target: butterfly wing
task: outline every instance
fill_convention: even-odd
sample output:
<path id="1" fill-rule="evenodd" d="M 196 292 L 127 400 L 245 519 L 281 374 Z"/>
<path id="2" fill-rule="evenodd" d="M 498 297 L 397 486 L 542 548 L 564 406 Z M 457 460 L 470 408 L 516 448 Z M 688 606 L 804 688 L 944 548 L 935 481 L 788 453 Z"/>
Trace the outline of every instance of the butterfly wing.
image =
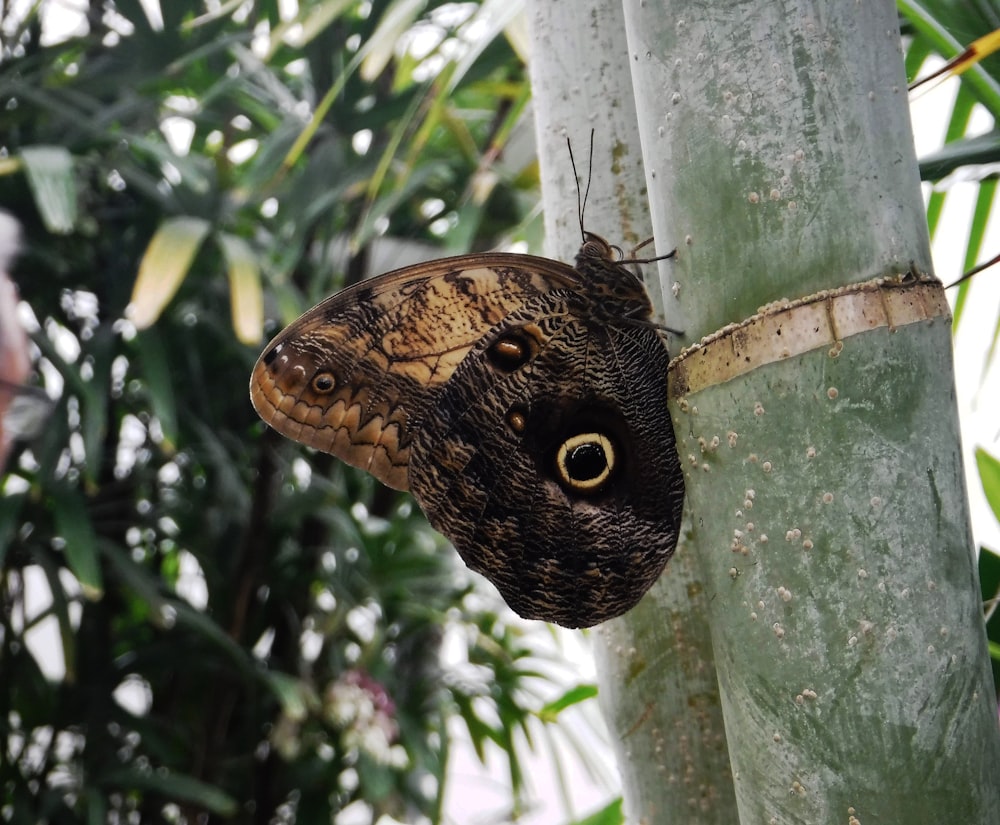
<path id="1" fill-rule="evenodd" d="M 395 489 L 409 489 L 408 472 L 412 435 L 410 421 L 425 414 L 442 387 L 475 344 L 505 317 L 538 295 L 577 285 L 580 275 L 566 264 L 532 256 L 492 253 L 442 259 L 401 269 L 351 286 L 312 308 L 275 337 L 258 360 L 250 381 L 251 402 L 263 420 L 283 435 L 336 456 L 367 471 Z"/>
<path id="2" fill-rule="evenodd" d="M 422 421 L 412 446 L 411 490 L 433 526 L 450 538 L 468 566 L 488 576 L 517 613 L 573 627 L 588 626 L 618 615 L 632 607 L 660 575 L 676 544 L 683 500 L 683 480 L 667 406 L 667 348 L 652 325 L 610 320 L 606 309 L 568 304 L 562 295 L 541 295 L 506 318 L 473 348 L 435 401 L 435 414 Z"/>

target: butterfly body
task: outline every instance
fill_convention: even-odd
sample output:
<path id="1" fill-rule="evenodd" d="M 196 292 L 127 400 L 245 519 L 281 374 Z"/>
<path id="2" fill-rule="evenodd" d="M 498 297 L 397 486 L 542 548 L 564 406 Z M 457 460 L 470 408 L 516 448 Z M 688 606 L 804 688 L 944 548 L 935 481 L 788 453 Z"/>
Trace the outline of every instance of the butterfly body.
<path id="1" fill-rule="evenodd" d="M 369 471 L 389 486 L 410 490 L 433 526 L 449 537 L 469 567 L 489 577 L 518 614 L 574 627 L 594 624 L 629 610 L 660 574 L 676 543 L 684 487 L 667 408 L 667 351 L 641 280 L 612 258 L 612 247 L 588 234 L 574 267 L 549 259 L 501 253 L 461 256 L 399 270 L 345 289 L 308 312 L 275 338 L 258 361 L 251 382 L 252 402 L 265 421 L 284 434 Z"/>

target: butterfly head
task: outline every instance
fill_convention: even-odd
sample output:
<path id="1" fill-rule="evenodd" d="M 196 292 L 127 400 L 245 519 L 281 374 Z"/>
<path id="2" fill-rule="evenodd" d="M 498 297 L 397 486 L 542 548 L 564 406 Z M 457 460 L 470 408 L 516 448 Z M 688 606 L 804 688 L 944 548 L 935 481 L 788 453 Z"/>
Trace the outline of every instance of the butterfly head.
<path id="1" fill-rule="evenodd" d="M 620 247 L 610 244 L 602 237 L 594 233 L 585 231 L 583 235 L 583 243 L 577 255 L 577 262 L 580 263 L 581 259 L 588 259 L 594 261 L 601 261 L 612 264 L 620 262 L 624 257 L 624 253 Z"/>

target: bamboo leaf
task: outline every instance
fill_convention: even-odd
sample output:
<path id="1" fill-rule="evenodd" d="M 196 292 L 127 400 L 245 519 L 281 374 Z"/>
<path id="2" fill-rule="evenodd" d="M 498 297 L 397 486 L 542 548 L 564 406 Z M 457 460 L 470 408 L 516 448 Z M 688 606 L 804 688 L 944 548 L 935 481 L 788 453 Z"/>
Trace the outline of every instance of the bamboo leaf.
<path id="1" fill-rule="evenodd" d="M 916 77 L 920 68 L 928 57 L 934 53 L 931 46 L 925 38 L 918 36 L 913 36 L 911 42 L 911 44 L 904 57 L 906 76 L 911 80 Z"/>
<path id="2" fill-rule="evenodd" d="M 624 815 L 622 807 L 622 799 L 619 797 L 608 804 L 608 805 L 583 819 L 577 820 L 571 825 L 621 825 L 626 821 Z"/>
<path id="3" fill-rule="evenodd" d="M 381 74 L 391 59 L 401 38 L 411 27 L 426 5 L 426 0 L 397 0 L 390 5 L 367 42 L 367 53 L 361 64 L 359 72 L 362 79 L 370 83 Z"/>
<path id="4" fill-rule="evenodd" d="M 218 239 L 227 263 L 227 270 L 230 288 L 232 321 L 237 338 L 241 343 L 251 345 L 258 344 L 263 336 L 263 299 L 260 272 L 255 254 L 249 244 L 240 237 L 227 233 L 219 233 Z"/>
<path id="5" fill-rule="evenodd" d="M 35 202 L 46 228 L 54 234 L 68 234 L 74 230 L 77 219 L 77 195 L 72 154 L 63 146 L 31 146 L 21 148 L 20 153 Z"/>
<path id="6" fill-rule="evenodd" d="M 274 671 L 267 671 L 262 674 L 263 680 L 281 704 L 283 712 L 293 721 L 302 721 L 307 717 L 310 707 L 315 707 L 318 703 L 317 698 L 307 683 L 300 679 L 286 674 Z"/>
<path id="7" fill-rule="evenodd" d="M 174 217 L 166 220 L 161 224 L 148 245 L 141 261 L 128 312 L 130 318 L 138 329 L 145 329 L 154 324 L 166 306 L 176 293 L 188 271 L 195 256 L 210 228 L 208 221 L 194 217 Z"/>
<path id="8" fill-rule="evenodd" d="M 56 533 L 64 542 L 63 551 L 69 568 L 80 583 L 84 594 L 88 599 L 97 600 L 103 595 L 103 579 L 100 567 L 97 538 L 83 497 L 77 489 L 64 485 L 57 495 L 53 496 L 50 503 L 54 518 Z"/>
<path id="9" fill-rule="evenodd" d="M 985 496 L 993 512 L 995 518 L 1000 522 L 1000 461 L 982 448 L 977 448 L 975 454 L 978 471 Z"/>
<path id="10" fill-rule="evenodd" d="M 135 789 L 159 794 L 171 800 L 185 801 L 204 808 L 209 812 L 224 817 L 234 816 L 238 809 L 236 800 L 216 786 L 203 782 L 191 776 L 161 769 L 154 772 L 143 771 L 135 768 L 125 768 L 120 770 L 111 772 L 102 777 L 105 786 L 124 790 Z"/>
<path id="11" fill-rule="evenodd" d="M 538 712 L 539 718 L 545 722 L 554 722 L 560 713 L 567 708 L 596 697 L 598 693 L 597 686 L 592 684 L 584 684 L 572 687 L 555 700 L 544 705 Z"/>
<path id="12" fill-rule="evenodd" d="M 155 328 L 145 330 L 137 335 L 133 342 L 138 354 L 137 365 L 145 379 L 144 386 L 149 398 L 151 410 L 158 419 L 163 437 L 161 448 L 168 454 L 172 454 L 176 447 L 178 437 L 179 425 L 173 381 L 169 360 L 162 338 Z"/>
<path id="13" fill-rule="evenodd" d="M 447 93 L 453 92 L 485 50 L 500 34 L 518 18 L 523 16 L 523 2 L 516 2 L 512 0 L 485 0 L 469 21 L 469 29 L 474 27 L 480 32 L 469 48 L 457 63 L 454 70 L 447 75 Z"/>
<path id="14" fill-rule="evenodd" d="M 109 325 L 99 328 L 93 337 L 90 349 L 92 375 L 86 379 L 78 364 L 68 365 L 69 369 L 77 373 L 86 389 L 86 393 L 80 396 L 81 433 L 83 440 L 85 460 L 84 469 L 88 482 L 93 482 L 100 474 L 103 463 L 108 457 L 105 452 L 105 443 L 109 421 L 107 412 L 110 401 L 110 366 L 115 336 Z"/>
<path id="15" fill-rule="evenodd" d="M 0 495 L 0 570 L 4 567 L 7 550 L 10 547 L 20 525 L 20 512 L 26 500 L 26 493 L 20 493 L 12 495 Z"/>
<path id="16" fill-rule="evenodd" d="M 212 618 L 199 611 L 186 602 L 176 598 L 166 598 L 161 591 L 161 584 L 140 566 L 134 563 L 119 545 L 105 541 L 102 546 L 105 555 L 119 577 L 151 608 L 154 622 L 165 628 L 177 626 L 193 631 L 222 653 L 249 678 L 256 678 L 257 674 L 252 667 L 249 656 L 232 637 L 225 633 Z"/>
<path id="17" fill-rule="evenodd" d="M 1000 131 L 995 130 L 986 134 L 970 138 L 963 138 L 947 144 L 938 151 L 920 159 L 919 164 L 921 178 L 925 180 L 938 180 L 958 168 L 976 164 L 990 164 L 1000 159 Z"/>
<path id="18" fill-rule="evenodd" d="M 963 272 L 967 273 L 974 268 L 981 252 L 983 241 L 997 191 L 997 182 L 995 178 L 982 180 L 978 188 L 975 207 L 970 226 L 963 266 Z M 960 288 L 955 303 L 953 314 L 953 329 L 957 329 L 961 319 L 968 293 L 968 288 Z"/>
<path id="19" fill-rule="evenodd" d="M 369 211 L 365 215 L 351 239 L 351 251 L 358 249 L 376 234 L 379 217 L 384 216 L 391 212 L 416 191 L 428 180 L 446 170 L 444 164 L 426 163 L 417 168 L 400 183 L 385 194 L 374 200 Z"/>
<path id="20" fill-rule="evenodd" d="M 347 10 L 354 6 L 354 0 L 328 0 L 324 2 L 302 4 L 296 16 L 281 23 L 272 30 L 267 51 L 265 55 L 265 61 L 269 62 L 284 43 L 300 50 L 322 33 Z"/>

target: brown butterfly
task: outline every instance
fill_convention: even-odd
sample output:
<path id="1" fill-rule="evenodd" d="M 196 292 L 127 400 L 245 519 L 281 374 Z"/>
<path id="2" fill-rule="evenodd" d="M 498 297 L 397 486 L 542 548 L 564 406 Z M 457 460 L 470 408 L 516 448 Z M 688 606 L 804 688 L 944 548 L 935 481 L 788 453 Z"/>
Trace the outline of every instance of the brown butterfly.
<path id="1" fill-rule="evenodd" d="M 667 349 L 642 283 L 621 261 L 621 251 L 588 232 L 573 266 L 541 257 L 503 253 L 470 254 L 411 266 L 350 286 L 305 313 L 270 342 L 254 368 L 249 392 L 256 411 L 276 431 L 370 472 L 391 488 L 410 490 L 432 525 L 450 539 L 468 566 L 488 577 L 518 614 L 571 627 L 590 626 L 628 611 L 656 580 L 676 547 L 683 497 L 683 480 L 667 405 Z"/>

